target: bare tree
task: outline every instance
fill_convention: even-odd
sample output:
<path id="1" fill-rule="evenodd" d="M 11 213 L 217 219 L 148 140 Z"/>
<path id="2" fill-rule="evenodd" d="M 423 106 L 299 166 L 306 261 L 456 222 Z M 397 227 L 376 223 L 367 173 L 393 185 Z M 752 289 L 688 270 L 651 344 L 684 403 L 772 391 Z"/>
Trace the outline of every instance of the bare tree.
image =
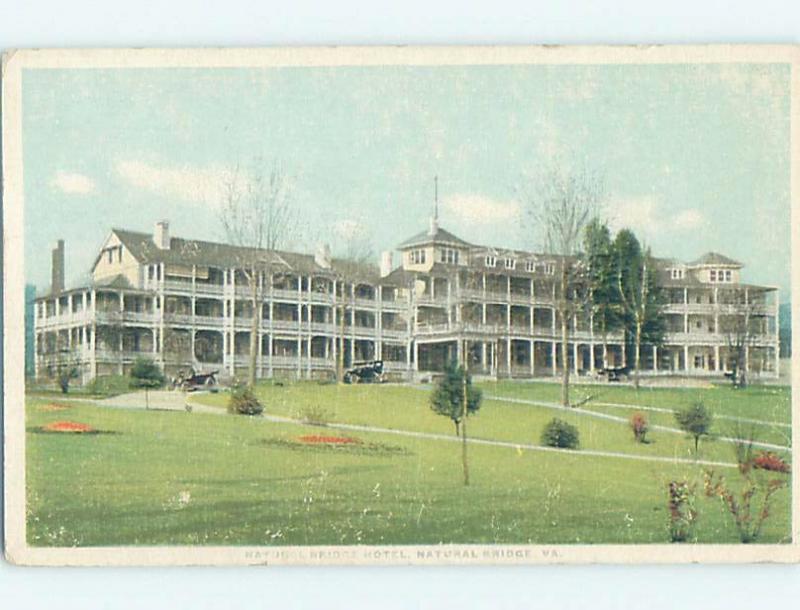
<path id="1" fill-rule="evenodd" d="M 347 313 L 355 308 L 354 296 L 352 292 L 347 292 L 347 283 L 352 282 L 356 284 L 361 280 L 367 280 L 365 271 L 374 259 L 375 255 L 371 242 L 367 233 L 361 225 L 356 223 L 341 228 L 339 238 L 342 245 L 338 252 L 338 256 L 334 268 L 335 280 L 341 287 L 342 293 L 340 298 L 334 298 L 335 308 L 334 324 L 338 318 L 336 378 L 339 383 L 344 383 L 344 352 L 346 328 L 345 324 Z"/>
<path id="2" fill-rule="evenodd" d="M 278 161 L 267 164 L 255 159 L 250 171 L 244 174 L 238 167 L 223 183 L 223 199 L 220 212 L 220 220 L 228 242 L 237 247 L 236 268 L 243 274 L 250 289 L 251 323 L 249 347 L 248 382 L 249 387 L 255 386 L 262 306 L 266 282 L 271 282 L 275 266 L 284 264 L 277 251 L 290 243 L 297 230 L 297 219 L 291 199 L 291 188 L 289 178 Z"/>
<path id="3" fill-rule="evenodd" d="M 561 328 L 562 379 L 561 404 L 569 407 L 569 385 L 570 381 L 569 360 L 570 322 L 585 311 L 588 294 L 580 252 L 586 227 L 599 213 L 604 194 L 604 185 L 599 176 L 585 169 L 574 170 L 553 166 L 543 172 L 527 189 L 522 191 L 520 197 L 534 230 L 538 235 L 544 250 L 557 258 L 557 273 L 554 306 Z"/>
<path id="4" fill-rule="evenodd" d="M 724 335 L 730 356 L 732 370 L 730 376 L 734 387 L 739 388 L 746 387 L 749 373 L 748 368 L 748 348 L 756 343 L 759 318 L 754 304 L 748 300 L 743 291 L 736 291 L 733 298 L 738 302 L 732 303 L 733 313 L 719 317 L 719 332 Z"/>

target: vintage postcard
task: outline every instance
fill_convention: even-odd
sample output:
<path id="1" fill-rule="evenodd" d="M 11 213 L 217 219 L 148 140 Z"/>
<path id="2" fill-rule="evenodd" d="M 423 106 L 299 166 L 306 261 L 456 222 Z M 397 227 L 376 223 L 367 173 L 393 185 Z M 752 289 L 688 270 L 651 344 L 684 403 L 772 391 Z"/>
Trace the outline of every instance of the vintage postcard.
<path id="1" fill-rule="evenodd" d="M 792 46 L 305 48 L 185 50 L 22 50 L 5 54 L 2 72 L 5 548 L 9 561 L 37 565 L 218 564 L 484 564 L 608 562 L 789 562 L 798 560 L 798 486 L 792 454 L 798 419 L 792 324 L 800 273 L 792 261 L 800 199 L 800 50 Z"/>

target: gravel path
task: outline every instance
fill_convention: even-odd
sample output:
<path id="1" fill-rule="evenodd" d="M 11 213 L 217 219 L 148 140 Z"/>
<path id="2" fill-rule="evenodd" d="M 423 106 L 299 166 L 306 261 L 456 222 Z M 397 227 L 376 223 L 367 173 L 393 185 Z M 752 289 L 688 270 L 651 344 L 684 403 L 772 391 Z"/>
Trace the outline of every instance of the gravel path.
<path id="1" fill-rule="evenodd" d="M 510 448 L 520 451 L 553 452 L 577 456 L 610 458 L 649 462 L 724 467 L 737 467 L 734 463 L 661 456 L 646 456 L 620 452 L 593 450 L 578 450 L 560 449 L 524 443 L 476 438 L 468 438 L 468 444 Z M 188 411 L 221 415 L 227 414 L 224 409 L 201 404 L 193 399 L 196 394 L 187 394 L 177 391 L 150 391 L 149 396 L 150 410 Z M 324 427 L 329 429 L 394 435 L 422 439 L 459 443 L 461 439 L 453 435 L 403 430 L 358 424 L 332 423 Z M 627 423 L 627 419 L 609 414 L 577 409 L 567 409 L 556 403 L 494 396 L 485 396 L 490 400 L 544 407 L 618 422 Z M 100 400 L 70 399 L 82 402 L 88 402 L 102 407 L 146 410 L 143 392 L 135 392 Z M 266 415 L 259 418 L 260 421 L 309 426 L 304 421 L 287 417 Z M 653 428 L 673 433 L 685 434 L 680 430 L 663 426 L 653 426 Z M 764 443 L 753 443 L 760 446 L 789 451 L 788 447 Z M 736 440 L 726 437 L 715 437 L 719 440 L 730 442 Z"/>
<path id="2" fill-rule="evenodd" d="M 628 424 L 627 418 L 606 413 L 579 408 L 567 408 L 557 403 L 497 396 L 486 395 L 485 398 L 489 400 L 542 407 L 568 412 L 573 414 L 582 415 Z M 791 448 L 787 446 L 757 441 L 752 441 L 753 446 L 761 447 L 771 449 L 791 452 Z M 651 429 L 677 434 L 685 435 L 686 433 L 679 429 L 661 425 L 652 425 Z M 734 438 L 723 436 L 714 436 L 715 440 L 732 443 L 742 440 Z"/>

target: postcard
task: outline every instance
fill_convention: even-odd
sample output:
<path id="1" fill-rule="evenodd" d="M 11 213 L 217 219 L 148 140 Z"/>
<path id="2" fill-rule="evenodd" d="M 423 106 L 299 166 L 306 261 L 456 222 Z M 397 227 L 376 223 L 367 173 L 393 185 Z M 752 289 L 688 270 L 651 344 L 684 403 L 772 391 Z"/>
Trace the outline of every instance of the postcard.
<path id="1" fill-rule="evenodd" d="M 4 54 L 2 74 L 5 550 L 8 561 L 28 565 L 384 565 L 566 563 L 797 562 L 799 487 L 792 452 L 799 420 L 792 304 L 800 303 L 800 266 L 791 262 L 800 229 L 800 48 L 790 45 L 635 47 L 335 47 L 330 48 L 18 50 Z"/>

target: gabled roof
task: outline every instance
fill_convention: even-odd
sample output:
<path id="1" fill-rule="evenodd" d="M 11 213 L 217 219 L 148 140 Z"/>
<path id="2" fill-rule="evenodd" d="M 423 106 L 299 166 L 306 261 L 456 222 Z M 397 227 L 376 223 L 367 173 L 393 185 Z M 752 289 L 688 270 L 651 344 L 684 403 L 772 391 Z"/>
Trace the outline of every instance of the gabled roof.
<path id="1" fill-rule="evenodd" d="M 316 263 L 313 255 L 282 251 L 258 250 L 221 243 L 198 240 L 189 240 L 171 236 L 169 249 L 159 249 L 153 241 L 152 234 L 113 228 L 113 232 L 134 258 L 142 264 L 165 263 L 185 266 L 192 265 L 223 267 L 234 267 L 251 258 L 254 252 L 266 263 L 271 263 L 278 268 L 285 267 L 286 270 L 300 273 L 339 274 L 358 281 L 379 282 L 380 275 L 378 266 L 367 262 L 356 262 L 338 258 L 331 259 L 331 269 L 322 267 Z"/>
<path id="2" fill-rule="evenodd" d="M 397 248 L 401 250 L 416 246 L 424 245 L 434 243 L 453 245 L 463 247 L 472 247 L 472 244 L 463 240 L 447 230 L 435 226 L 435 231 L 425 231 L 421 232 L 399 244 Z"/>
<path id="3" fill-rule="evenodd" d="M 303 272 L 318 272 L 323 269 L 315 264 L 313 255 L 282 251 L 258 250 L 221 243 L 198 240 L 189 240 L 171 236 L 169 249 L 159 249 L 153 241 L 151 234 L 118 229 L 113 229 L 113 231 L 136 260 L 143 264 L 164 263 L 179 265 L 233 266 L 241 265 L 242 260 L 249 260 L 255 252 L 264 262 L 284 267 L 288 270 Z"/>
<path id="4" fill-rule="evenodd" d="M 101 287 L 119 289 L 131 289 L 133 287 L 127 277 L 122 274 L 118 274 L 105 278 L 101 278 L 93 282 L 93 285 L 99 288 Z"/>
<path id="5" fill-rule="evenodd" d="M 744 264 L 716 252 L 708 252 L 689 264 L 693 266 L 712 265 L 722 265 L 742 267 Z"/>

